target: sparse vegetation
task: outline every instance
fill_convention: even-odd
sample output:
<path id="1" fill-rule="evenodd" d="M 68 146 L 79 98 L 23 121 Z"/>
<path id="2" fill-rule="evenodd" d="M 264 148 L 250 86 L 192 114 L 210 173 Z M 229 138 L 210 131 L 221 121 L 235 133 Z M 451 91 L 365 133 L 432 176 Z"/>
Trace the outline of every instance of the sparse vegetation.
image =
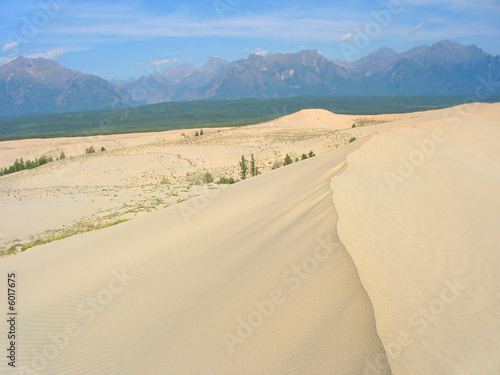
<path id="1" fill-rule="evenodd" d="M 351 143 L 355 141 L 356 141 L 356 137 L 352 137 L 349 141 L 349 143 Z"/>
<path id="2" fill-rule="evenodd" d="M 316 154 L 311 150 L 308 155 L 310 158 L 316 156 Z"/>
<path id="3" fill-rule="evenodd" d="M 203 129 L 200 129 L 199 135 L 202 136 L 204 134 Z"/>
<path id="4" fill-rule="evenodd" d="M 103 145 L 100 150 L 102 152 L 106 151 L 105 147 Z"/>
<path id="5" fill-rule="evenodd" d="M 307 154 L 304 153 L 304 155 L 303 153 L 301 159 L 304 160 L 308 158 Z"/>
<path id="6" fill-rule="evenodd" d="M 286 154 L 283 164 L 283 166 L 285 166 L 293 163 L 293 161 L 289 154 Z"/>
<path id="7" fill-rule="evenodd" d="M 214 179 L 210 172 L 206 172 L 203 178 L 203 182 L 206 183 L 211 183 L 215 180 Z"/>
<path id="8" fill-rule="evenodd" d="M 95 153 L 95 150 L 93 146 L 91 146 L 85 149 L 85 154 L 90 154 Z"/>
<path id="9" fill-rule="evenodd" d="M 195 133 L 195 136 L 199 136 L 199 134 L 197 130 Z"/>
<path id="10" fill-rule="evenodd" d="M 23 244 L 15 244 L 6 250 L 0 251 L 0 256 L 12 254 L 16 253 L 18 249 L 22 252 L 35 246 L 48 243 L 66 238 L 77 234 L 109 227 L 128 221 L 130 219 L 119 219 L 111 222 L 101 222 L 97 223 L 83 222 L 78 223 L 72 228 L 66 228 L 54 231 L 49 231 L 45 234 L 32 239 Z"/>
<path id="11" fill-rule="evenodd" d="M 255 161 L 254 154 L 251 154 L 251 157 L 250 166 L 252 178 L 253 177 L 257 175 L 260 174 L 258 167 L 256 167 Z"/>
<path id="12" fill-rule="evenodd" d="M 239 163 L 240 169 L 241 180 L 245 180 L 247 175 L 248 169 L 248 164 L 246 159 L 245 158 L 243 154 Z"/>
<path id="13" fill-rule="evenodd" d="M 3 169 L 0 169 L 0 176 L 6 175 L 28 169 L 32 169 L 48 163 L 54 161 L 52 156 L 46 157 L 48 156 L 43 156 L 37 159 L 36 157 L 34 161 L 28 160 L 24 161 L 23 158 L 15 160 L 14 164 L 8 167 L 4 167 Z"/>
<path id="14" fill-rule="evenodd" d="M 275 161 L 272 165 L 271 169 L 274 170 L 279 168 L 283 166 L 283 163 L 280 161 Z"/>
<path id="15" fill-rule="evenodd" d="M 66 156 L 65 155 L 64 151 L 61 151 L 59 158 L 60 159 L 65 159 Z"/>
<path id="16" fill-rule="evenodd" d="M 219 182 L 218 180 L 217 184 L 233 184 L 237 182 L 233 177 L 220 177 Z"/>

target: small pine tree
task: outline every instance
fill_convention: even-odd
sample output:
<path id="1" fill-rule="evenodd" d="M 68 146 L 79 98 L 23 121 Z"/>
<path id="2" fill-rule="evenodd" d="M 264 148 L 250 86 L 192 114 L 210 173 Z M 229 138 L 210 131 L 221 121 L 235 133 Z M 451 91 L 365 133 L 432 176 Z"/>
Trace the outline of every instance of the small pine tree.
<path id="1" fill-rule="evenodd" d="M 240 167 L 240 172 L 242 180 L 245 180 L 246 178 L 247 173 L 248 169 L 248 165 L 247 161 L 244 156 L 243 154 L 239 163 Z"/>
<path id="2" fill-rule="evenodd" d="M 285 157 L 283 165 L 285 166 L 293 163 L 293 159 L 287 154 L 286 153 L 286 157 Z"/>
<path id="3" fill-rule="evenodd" d="M 195 133 L 195 136 L 199 136 L 199 134 L 197 130 Z"/>
<path id="4" fill-rule="evenodd" d="M 312 157 L 316 156 L 314 152 L 311 150 L 308 155 L 310 156 L 308 157 Z"/>
<path id="5" fill-rule="evenodd" d="M 354 124 L 353 123 L 352 128 L 355 128 L 356 126 L 356 124 Z"/>
<path id="6" fill-rule="evenodd" d="M 258 166 L 257 168 L 255 162 L 254 154 L 251 154 L 251 160 L 250 164 L 251 172 L 252 177 L 253 177 L 259 174 Z"/>
<path id="7" fill-rule="evenodd" d="M 199 135 L 202 136 L 204 134 L 203 129 L 200 129 Z"/>
<path id="8" fill-rule="evenodd" d="M 105 147 L 103 145 L 100 150 L 102 152 L 106 151 Z"/>
<path id="9" fill-rule="evenodd" d="M 64 159 L 66 157 L 64 151 L 61 151 L 59 158 L 60 159 Z"/>

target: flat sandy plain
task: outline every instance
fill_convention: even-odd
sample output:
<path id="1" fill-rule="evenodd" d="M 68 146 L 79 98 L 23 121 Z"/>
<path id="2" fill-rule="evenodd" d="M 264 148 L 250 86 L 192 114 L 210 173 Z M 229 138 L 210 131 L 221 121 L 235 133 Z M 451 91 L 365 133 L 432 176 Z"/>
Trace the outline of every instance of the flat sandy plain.
<path id="1" fill-rule="evenodd" d="M 52 374 L 497 374 L 500 367 L 500 193 L 500 104 L 472 104 L 448 109 L 401 115 L 363 116 L 336 115 L 323 110 L 306 110 L 263 124 L 236 128 L 204 129 L 204 136 L 194 137 L 194 130 L 81 138 L 10 141 L 0 143 L 0 166 L 8 166 L 21 157 L 28 159 L 65 152 L 66 158 L 35 169 L 0 177 L 0 238 L 4 251 L 19 252 L 0 258 L 0 274 L 15 273 L 17 282 L 16 369 L 7 367 L 7 357 L 0 362 L 1 373 Z M 238 159 L 254 154 L 262 174 L 229 186 L 203 183 L 203 174 L 238 177 Z M 271 171 L 273 165 L 288 153 L 294 158 L 313 150 L 317 156 Z M 78 232 L 69 237 L 19 251 L 23 246 Z M 1 330 L 1 346 L 7 348 L 7 322 Z M 91 145 L 107 151 L 85 155 L 83 150 Z M 131 220 L 99 230 L 90 229 L 127 219 Z M 0 311 L 7 311 L 6 292 L 0 300 Z"/>

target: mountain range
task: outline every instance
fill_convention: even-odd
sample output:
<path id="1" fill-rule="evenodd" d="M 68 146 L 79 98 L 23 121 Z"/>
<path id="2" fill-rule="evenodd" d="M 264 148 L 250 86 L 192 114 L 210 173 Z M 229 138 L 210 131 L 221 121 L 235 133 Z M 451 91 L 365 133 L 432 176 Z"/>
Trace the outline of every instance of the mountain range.
<path id="1" fill-rule="evenodd" d="M 32 59 L 20 56 L 7 64 L 0 67 L 0 116 L 62 112 L 109 108 L 114 106 L 121 107 L 134 103 L 123 90 L 98 76 L 86 74 L 62 67 L 56 62 L 42 58 Z"/>
<path id="2" fill-rule="evenodd" d="M 216 99 L 273 98 L 307 95 L 319 96 L 420 95 L 455 95 L 474 94 L 481 78 L 495 82 L 500 79 L 500 56 L 492 56 L 474 45 L 466 46 L 449 41 L 443 41 L 430 46 L 421 46 L 399 54 L 386 46 L 354 62 L 326 59 L 319 52 L 311 51 L 263 56 L 251 55 L 246 59 L 228 62 L 218 57 L 211 57 L 202 68 L 189 64 L 166 68 L 163 72 L 156 72 L 136 80 L 114 81 L 116 85 L 96 76 L 70 70 L 53 61 L 20 57 L 5 65 L 0 67 L 0 116 L 36 113 L 60 112 L 177 101 Z"/>

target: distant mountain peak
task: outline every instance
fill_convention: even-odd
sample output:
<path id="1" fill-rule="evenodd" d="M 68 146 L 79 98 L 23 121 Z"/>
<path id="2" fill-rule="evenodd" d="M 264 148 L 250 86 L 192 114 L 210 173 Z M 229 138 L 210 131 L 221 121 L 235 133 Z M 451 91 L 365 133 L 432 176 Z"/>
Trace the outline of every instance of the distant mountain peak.
<path id="1" fill-rule="evenodd" d="M 31 58 L 20 56 L 12 61 L 0 67 L 0 116 L 4 116 L 39 113 L 63 112 L 107 108 L 120 103 L 125 104 L 131 101 L 128 96 L 117 87 L 102 78 L 76 71 L 63 67 L 57 62 L 42 58 Z"/>
<path id="2" fill-rule="evenodd" d="M 210 57 L 202 68 L 203 69 L 209 71 L 214 72 L 228 64 L 229 63 L 225 60 L 217 56 L 213 56 L 215 57 Z"/>

